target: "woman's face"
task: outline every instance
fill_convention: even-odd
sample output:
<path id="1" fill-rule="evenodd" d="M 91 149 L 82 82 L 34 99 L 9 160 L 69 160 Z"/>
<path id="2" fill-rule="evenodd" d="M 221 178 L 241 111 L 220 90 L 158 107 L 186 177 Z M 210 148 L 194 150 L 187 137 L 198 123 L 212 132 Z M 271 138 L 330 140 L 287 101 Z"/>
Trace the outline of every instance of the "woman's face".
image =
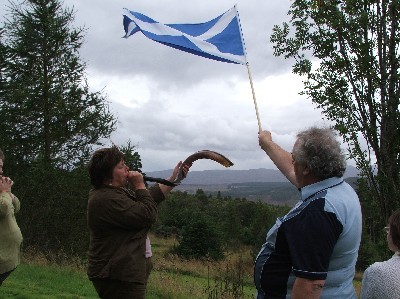
<path id="1" fill-rule="evenodd" d="M 124 161 L 125 160 L 121 160 L 114 168 L 113 170 L 112 177 L 111 185 L 117 187 L 121 187 L 125 186 L 129 169 L 126 165 Z"/>

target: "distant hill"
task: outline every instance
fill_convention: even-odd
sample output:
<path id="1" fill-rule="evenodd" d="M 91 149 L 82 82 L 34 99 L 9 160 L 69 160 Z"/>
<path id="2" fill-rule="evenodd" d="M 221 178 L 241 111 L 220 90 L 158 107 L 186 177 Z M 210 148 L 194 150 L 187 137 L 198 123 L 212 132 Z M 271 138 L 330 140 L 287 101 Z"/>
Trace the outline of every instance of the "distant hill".
<path id="1" fill-rule="evenodd" d="M 239 170 L 218 170 L 190 171 L 187 178 L 184 179 L 180 185 L 173 189 L 193 194 L 200 188 L 207 194 L 215 196 L 228 197 L 258 201 L 259 200 L 270 204 L 285 205 L 291 206 L 298 201 L 298 191 L 278 170 L 259 168 L 261 169 Z M 344 176 L 349 183 L 354 186 L 358 172 L 356 168 L 349 166 Z M 172 170 L 164 170 L 166 171 L 150 172 L 146 173 L 148 176 L 166 178 L 171 174 Z"/>
<path id="2" fill-rule="evenodd" d="M 193 171 L 189 171 L 188 176 L 182 181 L 181 185 L 222 185 L 239 183 L 256 182 L 288 182 L 288 180 L 283 176 L 279 170 L 260 168 L 259 169 L 241 170 L 233 170 L 227 169 L 215 170 Z M 169 177 L 173 170 L 165 170 L 163 171 L 147 172 L 147 176 L 164 178 Z M 345 178 L 352 177 L 357 177 L 359 172 L 356 167 L 348 166 L 344 176 Z"/>

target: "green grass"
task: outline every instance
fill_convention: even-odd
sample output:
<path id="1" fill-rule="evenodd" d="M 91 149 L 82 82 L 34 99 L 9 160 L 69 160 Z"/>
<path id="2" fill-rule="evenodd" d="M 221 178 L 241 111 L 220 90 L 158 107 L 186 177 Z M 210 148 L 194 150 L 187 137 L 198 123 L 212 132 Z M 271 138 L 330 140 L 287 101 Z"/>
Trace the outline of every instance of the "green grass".
<path id="1" fill-rule="evenodd" d="M 93 298 L 98 298 L 96 292 L 84 273 L 80 273 L 74 270 L 52 266 L 46 266 L 22 263 L 17 268 L 7 279 L 0 288 L 0 298 L 9 298 L 28 299 L 41 298 L 45 299 L 56 298 L 64 299 Z"/>
<path id="2" fill-rule="evenodd" d="M 0 288 L 0 298 L 5 299 L 9 298 L 28 299 L 41 298 L 45 299 L 56 298 L 70 299 L 89 298 L 98 298 L 96 293 L 91 283 L 87 278 L 85 273 L 54 266 L 29 264 L 23 263 L 12 273 Z M 148 289 L 148 294 L 146 298 L 151 299 L 200 299 L 207 298 L 206 290 L 208 283 L 207 277 L 198 277 L 197 275 L 174 273 L 167 270 L 156 270 L 151 273 Z M 247 286 L 245 291 L 247 294 L 245 298 L 253 298 L 254 291 L 252 287 Z M 210 287 L 215 287 L 215 280 L 210 280 Z"/>
<path id="3" fill-rule="evenodd" d="M 150 276 L 148 287 L 147 299 L 193 299 L 216 298 L 230 299 L 235 298 L 232 294 L 233 285 L 238 285 L 236 280 L 238 268 L 242 268 L 241 273 L 243 280 L 240 284 L 243 288 L 244 294 L 241 299 L 255 298 L 255 289 L 252 278 L 253 260 L 245 249 L 241 252 L 230 253 L 224 261 L 218 262 L 193 260 L 189 261 L 182 260 L 176 256 L 168 254 L 168 250 L 176 241 L 172 239 L 161 239 L 151 236 L 154 254 L 153 259 L 154 268 Z M 23 299 L 48 299 L 59 298 L 63 299 L 98 298 L 93 286 L 86 276 L 84 263 L 76 259 L 57 259 L 60 265 L 56 266 L 43 255 L 32 250 L 25 250 L 23 257 L 23 261 L 7 279 L 0 288 L 0 299 L 16 298 Z M 362 273 L 357 273 L 353 283 L 359 295 Z"/>

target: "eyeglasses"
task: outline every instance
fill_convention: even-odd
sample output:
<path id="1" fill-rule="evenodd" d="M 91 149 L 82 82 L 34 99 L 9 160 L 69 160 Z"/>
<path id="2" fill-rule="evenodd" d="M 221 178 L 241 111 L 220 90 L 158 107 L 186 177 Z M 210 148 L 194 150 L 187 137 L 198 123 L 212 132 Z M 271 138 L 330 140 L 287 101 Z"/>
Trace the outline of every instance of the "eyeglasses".
<path id="1" fill-rule="evenodd" d="M 387 226 L 383 228 L 383 233 L 384 231 L 387 235 L 389 232 L 390 228 Z"/>

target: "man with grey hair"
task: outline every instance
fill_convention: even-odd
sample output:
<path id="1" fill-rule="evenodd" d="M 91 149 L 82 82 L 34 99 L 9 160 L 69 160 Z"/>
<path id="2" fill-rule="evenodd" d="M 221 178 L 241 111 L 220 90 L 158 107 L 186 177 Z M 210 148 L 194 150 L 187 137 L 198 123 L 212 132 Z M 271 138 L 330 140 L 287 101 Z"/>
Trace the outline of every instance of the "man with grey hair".
<path id="1" fill-rule="evenodd" d="M 278 168 L 299 191 L 301 200 L 286 215 L 277 219 L 273 227 L 269 230 L 265 242 L 256 258 L 254 270 L 254 279 L 257 289 L 257 299 L 276 298 L 357 298 L 353 285 L 353 281 L 359 246 L 361 240 L 362 222 L 361 209 L 358 197 L 354 189 L 343 180 L 343 176 L 346 166 L 345 158 L 334 130 L 327 128 L 321 128 L 313 127 L 299 133 L 291 153 L 286 151 L 273 141 L 269 131 L 259 132 L 259 144 Z"/>
<path id="2" fill-rule="evenodd" d="M 16 196 L 10 191 L 13 185 L 13 181 L 9 177 L 3 176 L 3 167 L 4 155 L 0 148 L 0 287 L 3 282 L 15 269 L 18 265 L 20 261 L 20 249 L 22 241 L 22 235 L 14 214 L 18 212 L 20 208 L 20 202 Z"/>

